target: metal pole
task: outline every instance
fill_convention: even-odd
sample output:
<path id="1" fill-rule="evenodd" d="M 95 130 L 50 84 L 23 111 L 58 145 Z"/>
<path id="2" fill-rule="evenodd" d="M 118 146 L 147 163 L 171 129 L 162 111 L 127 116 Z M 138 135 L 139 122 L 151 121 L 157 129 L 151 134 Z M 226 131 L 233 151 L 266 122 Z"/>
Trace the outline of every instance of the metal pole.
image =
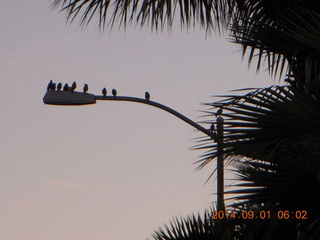
<path id="1" fill-rule="evenodd" d="M 222 210 L 223 211 L 225 210 L 224 197 L 224 166 L 223 145 L 223 134 L 224 128 L 223 124 L 224 120 L 220 115 L 217 119 L 217 207 L 218 211 Z"/>

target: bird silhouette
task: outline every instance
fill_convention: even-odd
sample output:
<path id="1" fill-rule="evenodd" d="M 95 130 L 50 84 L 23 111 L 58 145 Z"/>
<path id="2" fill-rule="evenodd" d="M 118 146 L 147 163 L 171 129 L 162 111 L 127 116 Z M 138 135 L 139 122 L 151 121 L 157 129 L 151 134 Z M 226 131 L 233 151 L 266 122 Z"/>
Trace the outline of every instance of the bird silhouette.
<path id="1" fill-rule="evenodd" d="M 115 98 L 117 96 L 117 92 L 116 89 L 112 89 L 112 93 Z"/>
<path id="2" fill-rule="evenodd" d="M 214 123 L 212 123 L 210 129 L 211 132 L 214 132 L 215 131 L 215 127 Z"/>
<path id="3" fill-rule="evenodd" d="M 214 114 L 217 116 L 221 115 L 223 111 L 222 107 L 221 106 L 219 110 L 218 108 L 218 111 Z"/>
<path id="4" fill-rule="evenodd" d="M 51 91 L 55 91 L 56 87 L 56 83 L 52 83 L 51 90 Z"/>
<path id="5" fill-rule="evenodd" d="M 60 91 L 62 87 L 62 83 L 60 81 L 57 85 L 57 90 Z"/>
<path id="6" fill-rule="evenodd" d="M 51 79 L 47 86 L 47 91 L 52 90 L 52 86 L 53 82 Z"/>
<path id="7" fill-rule="evenodd" d="M 75 90 L 77 85 L 76 86 L 76 82 L 73 82 L 71 87 L 71 91 L 74 91 Z"/>
<path id="8" fill-rule="evenodd" d="M 63 91 L 68 91 L 69 89 L 69 87 L 67 83 L 66 83 L 63 88 Z"/>
<path id="9" fill-rule="evenodd" d="M 103 96 L 106 96 L 107 92 L 106 88 L 103 88 L 102 91 Z"/>
<path id="10" fill-rule="evenodd" d="M 213 142 L 217 142 L 217 133 L 215 132 L 213 132 L 211 137 L 213 137 L 211 138 L 215 141 Z"/>
<path id="11" fill-rule="evenodd" d="M 149 92 L 145 92 L 145 99 L 149 101 L 150 99 L 150 93 Z"/>
<path id="12" fill-rule="evenodd" d="M 84 84 L 83 91 L 85 94 L 87 92 L 89 88 L 88 89 L 88 84 Z"/>

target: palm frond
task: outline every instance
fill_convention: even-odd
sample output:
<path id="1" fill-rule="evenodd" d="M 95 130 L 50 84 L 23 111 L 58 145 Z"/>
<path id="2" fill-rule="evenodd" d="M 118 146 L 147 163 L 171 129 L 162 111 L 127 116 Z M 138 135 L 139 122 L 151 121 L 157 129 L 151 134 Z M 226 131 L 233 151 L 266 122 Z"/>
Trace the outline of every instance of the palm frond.
<path id="1" fill-rule="evenodd" d="M 296 214 L 280 208 L 276 205 L 275 205 L 266 201 L 262 204 L 242 204 L 228 211 L 233 212 L 235 217 L 232 224 L 234 225 L 236 230 L 233 239 L 241 240 L 248 239 L 280 240 L 289 240 L 293 239 L 300 240 L 315 240 L 319 238 L 319 217 L 307 224 L 305 220 L 297 219 L 295 216 Z M 300 212 L 299 210 L 297 215 L 298 217 Z"/>
<path id="2" fill-rule="evenodd" d="M 286 14 L 280 22 L 271 24 L 267 22 L 263 22 L 252 19 L 247 20 L 245 25 L 230 25 L 231 37 L 231 41 L 242 45 L 243 49 L 243 55 L 248 54 L 249 65 L 255 57 L 257 60 L 257 69 L 260 69 L 262 62 L 267 62 L 268 68 L 272 74 L 281 76 L 285 72 L 295 74 L 298 81 L 308 81 L 307 88 L 310 91 L 319 84 L 309 83 L 312 81 L 318 81 L 320 49 L 320 45 L 318 40 L 320 36 L 320 13 L 302 8 L 288 9 Z M 303 64 L 303 72 L 297 73 L 297 61 Z M 300 88 L 302 88 L 303 83 L 300 83 Z"/>
<path id="3" fill-rule="evenodd" d="M 231 23 L 235 26 L 243 26 L 247 24 L 249 19 L 254 19 L 255 22 L 271 24 L 279 20 L 288 15 L 288 9 L 295 7 L 303 7 L 320 13 L 320 8 L 311 1 L 285 1 L 271 0 L 267 1 L 259 0 L 211 0 L 207 1 L 203 0 L 190 1 L 174 0 L 85 0 L 53 0 L 52 7 L 63 6 L 62 10 L 66 10 L 68 18 L 74 19 L 81 11 L 80 23 L 84 24 L 89 22 L 97 10 L 98 10 L 100 26 L 104 27 L 108 16 L 109 6 L 114 6 L 110 15 L 112 24 L 115 20 L 119 20 L 125 24 L 129 21 L 135 20 L 141 23 L 142 25 L 148 22 L 153 26 L 157 27 L 163 25 L 166 21 L 169 26 L 173 25 L 173 20 L 176 14 L 180 17 L 181 24 L 187 26 L 198 23 L 202 26 L 208 29 L 212 28 L 214 24 L 219 27 L 221 25 L 227 26 Z"/>
<path id="4" fill-rule="evenodd" d="M 235 95 L 225 96 L 225 100 L 207 104 L 214 109 L 218 106 L 223 106 L 223 111 L 222 115 L 225 119 L 224 128 L 225 128 L 224 137 L 224 152 L 228 158 L 237 155 L 241 155 L 250 158 L 262 159 L 266 156 L 270 156 L 270 151 L 274 152 L 278 151 L 280 153 L 281 147 L 288 143 L 300 141 L 310 141 L 318 136 L 320 132 L 320 127 L 318 123 L 320 116 L 320 105 L 311 97 L 304 93 L 300 93 L 290 86 L 272 86 L 272 87 L 257 89 L 244 95 Z M 203 158 L 198 163 L 209 161 L 215 158 L 217 144 L 206 138 L 208 144 L 202 143 L 195 148 L 208 149 Z M 213 117 L 216 111 L 212 110 L 210 115 Z"/>
<path id="5" fill-rule="evenodd" d="M 158 240 L 181 240 L 185 239 L 192 240 L 199 240 L 204 239 L 202 240 L 216 239 L 214 231 L 214 224 L 212 218 L 212 210 L 206 210 L 202 217 L 199 213 L 196 217 L 196 215 L 189 216 L 185 218 L 179 218 L 175 217 L 170 223 L 169 226 L 165 224 L 164 228 L 159 228 L 153 235 L 153 239 Z"/>
<path id="6" fill-rule="evenodd" d="M 157 29 L 159 27 L 163 28 L 166 23 L 170 27 L 171 27 L 176 14 L 180 16 L 180 21 L 182 25 L 189 27 L 198 23 L 202 27 L 204 27 L 209 30 L 216 26 L 220 28 L 221 24 L 227 25 L 228 20 L 235 9 L 235 2 L 226 0 L 206 1 L 201 0 L 193 1 L 171 0 L 113 0 L 54 0 L 51 6 L 55 7 L 62 6 L 62 10 L 67 12 L 67 19 L 72 22 L 80 13 L 80 24 L 83 25 L 89 23 L 95 13 L 98 13 L 100 27 L 104 28 L 108 22 L 112 25 L 117 21 L 118 21 L 125 26 L 130 22 L 135 21 L 142 25 L 149 24 Z"/>
<path id="7" fill-rule="evenodd" d="M 292 212 L 305 210 L 308 214 L 308 220 L 296 219 L 293 223 L 297 228 L 299 224 L 299 231 L 312 239 L 319 237 L 320 222 L 319 218 L 320 212 L 318 205 L 320 199 L 320 103 L 310 96 L 289 86 L 273 86 L 268 88 L 257 89 L 244 95 L 236 95 L 224 96 L 227 99 L 208 104 L 214 108 L 222 105 L 223 111 L 222 115 L 225 119 L 225 130 L 223 147 L 225 158 L 234 165 L 238 183 L 234 186 L 235 190 L 228 191 L 227 194 L 234 194 L 230 199 L 234 202 L 228 207 L 257 206 L 268 204 L 274 206 L 273 211 L 287 210 Z M 200 169 L 215 159 L 217 155 L 217 145 L 207 138 L 207 143 L 202 141 L 196 148 L 208 150 L 203 155 L 202 159 L 198 161 Z M 213 116 L 215 111 L 211 110 Z"/>
<path id="8" fill-rule="evenodd" d="M 222 100 L 215 103 L 207 104 L 213 107 L 222 105 L 224 110 L 222 114 L 225 118 L 224 127 L 224 150 L 225 158 L 231 160 L 236 157 L 240 156 L 251 159 L 257 159 L 265 161 L 271 161 L 282 157 L 295 156 L 298 154 L 294 151 L 298 147 L 302 149 L 307 148 L 308 154 L 317 155 L 319 144 L 320 124 L 319 126 L 320 112 L 320 105 L 311 97 L 288 86 L 273 86 L 268 88 L 257 89 L 241 96 L 225 96 L 227 100 Z M 198 168 L 202 168 L 216 158 L 217 154 L 217 144 L 210 139 L 205 138 L 194 148 L 207 150 L 198 162 Z M 211 116 L 215 113 L 212 109 Z"/>
<path id="9" fill-rule="evenodd" d="M 312 230 L 312 233 L 307 231 L 305 224 L 301 224 L 301 220 L 292 218 L 288 219 L 280 219 L 277 213 L 277 209 L 274 204 L 266 203 L 258 205 L 257 204 L 251 205 L 245 204 L 220 212 L 211 208 L 205 211 L 203 215 L 196 214 L 182 218 L 175 217 L 172 221 L 155 231 L 152 236 L 154 240 L 242 240 L 253 239 L 276 240 L 289 240 L 293 239 L 302 240 L 317 240 L 319 236 L 319 229 L 315 228 L 319 226 L 320 217 L 311 223 L 315 224 L 310 228 L 310 223 L 307 230 Z"/>
<path id="10" fill-rule="evenodd" d="M 78 0 L 53 0 L 52 7 L 62 7 L 62 11 L 66 11 L 68 21 L 72 22 L 77 16 L 81 25 L 87 25 L 97 14 L 100 29 L 104 29 L 107 23 L 112 26 L 117 22 L 125 27 L 129 23 L 134 22 L 143 26 L 147 24 L 153 29 L 163 29 L 166 25 L 170 30 L 174 23 L 174 19 L 179 16 L 181 25 L 187 28 L 198 25 L 210 31 L 214 29 L 221 31 L 229 30 L 231 34 L 231 40 L 242 45 L 244 55 L 248 53 L 249 65 L 255 57 L 257 61 L 257 71 L 266 61 L 269 71 L 275 76 L 282 76 L 283 73 L 294 74 L 300 90 L 306 90 L 320 98 L 320 76 L 319 72 L 320 50 L 319 42 L 320 28 L 320 7 L 312 1 L 256 0 L 197 0 L 193 1 L 183 0 Z"/>

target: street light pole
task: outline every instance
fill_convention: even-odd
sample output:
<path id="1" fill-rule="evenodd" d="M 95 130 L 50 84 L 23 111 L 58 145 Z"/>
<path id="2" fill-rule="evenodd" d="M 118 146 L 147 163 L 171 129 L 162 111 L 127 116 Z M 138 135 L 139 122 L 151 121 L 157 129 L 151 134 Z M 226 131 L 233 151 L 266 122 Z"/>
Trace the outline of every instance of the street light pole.
<path id="1" fill-rule="evenodd" d="M 69 106 L 82 105 L 95 104 L 97 100 L 108 101 L 121 101 L 134 102 L 141 103 L 153 106 L 163 110 L 177 117 L 205 134 L 211 138 L 212 140 L 217 142 L 217 210 L 224 210 L 224 179 L 223 160 L 224 162 L 223 153 L 223 119 L 220 115 L 217 119 L 217 134 L 210 130 L 205 128 L 173 109 L 169 107 L 149 99 L 125 96 L 114 96 L 96 95 L 84 92 L 70 91 L 62 91 L 53 89 L 53 90 L 48 89 L 46 93 L 43 98 L 44 104 L 55 105 L 60 105 Z"/>
<path id="2" fill-rule="evenodd" d="M 127 96 L 110 96 L 96 95 L 88 93 L 64 91 L 47 91 L 43 98 L 44 104 L 55 105 L 62 105 L 66 106 L 82 105 L 95 104 L 97 100 L 108 101 L 121 101 L 134 102 L 141 103 L 153 106 L 161 109 L 177 117 L 205 134 L 214 140 L 216 136 L 209 130 L 203 127 L 180 113 L 169 107 L 154 101 L 149 100 L 144 98 L 131 97 Z"/>
<path id="3" fill-rule="evenodd" d="M 225 211 L 224 196 L 224 166 L 223 145 L 223 135 L 224 127 L 223 125 L 224 121 L 223 117 L 219 116 L 217 119 L 217 169 L 217 208 L 220 212 L 220 210 Z"/>

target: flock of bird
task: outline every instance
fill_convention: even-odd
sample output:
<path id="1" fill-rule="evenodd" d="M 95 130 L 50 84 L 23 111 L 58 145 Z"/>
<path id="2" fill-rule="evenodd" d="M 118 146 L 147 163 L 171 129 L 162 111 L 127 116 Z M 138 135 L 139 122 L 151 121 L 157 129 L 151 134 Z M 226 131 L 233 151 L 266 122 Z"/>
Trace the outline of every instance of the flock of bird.
<path id="1" fill-rule="evenodd" d="M 61 89 L 64 91 L 69 91 L 74 92 L 77 86 L 76 82 L 73 82 L 71 86 L 70 87 L 67 83 L 62 87 L 62 83 L 60 82 L 57 84 L 50 80 L 47 87 L 47 91 L 61 91 Z M 215 123 L 212 123 L 210 127 L 209 131 L 212 132 L 214 139 L 216 136 L 216 130 Z M 222 115 L 223 109 L 224 108 L 220 107 L 215 114 L 216 118 L 217 117 L 220 115 Z M 89 89 L 88 84 L 84 84 L 83 89 L 83 93 L 87 93 L 88 89 Z M 148 102 L 150 99 L 150 94 L 149 92 L 145 92 L 145 98 Z M 114 97 L 118 96 L 117 95 L 117 90 L 113 88 L 111 92 Z M 107 89 L 103 87 L 102 92 L 103 96 L 106 96 L 107 94 Z"/>
<path id="2" fill-rule="evenodd" d="M 70 87 L 67 83 L 62 87 L 62 83 L 60 82 L 57 84 L 50 80 L 50 81 L 47 86 L 47 91 L 68 91 L 74 92 L 77 86 L 76 82 L 73 82 L 71 86 Z M 83 93 L 87 93 L 88 89 L 89 89 L 88 84 L 84 84 L 83 89 Z M 145 92 L 145 99 L 149 101 L 150 99 L 150 94 L 149 92 Z M 113 88 L 111 92 L 114 97 L 118 96 L 117 95 L 117 90 Z M 103 87 L 102 92 L 103 96 L 106 96 L 107 94 L 107 89 Z"/>

